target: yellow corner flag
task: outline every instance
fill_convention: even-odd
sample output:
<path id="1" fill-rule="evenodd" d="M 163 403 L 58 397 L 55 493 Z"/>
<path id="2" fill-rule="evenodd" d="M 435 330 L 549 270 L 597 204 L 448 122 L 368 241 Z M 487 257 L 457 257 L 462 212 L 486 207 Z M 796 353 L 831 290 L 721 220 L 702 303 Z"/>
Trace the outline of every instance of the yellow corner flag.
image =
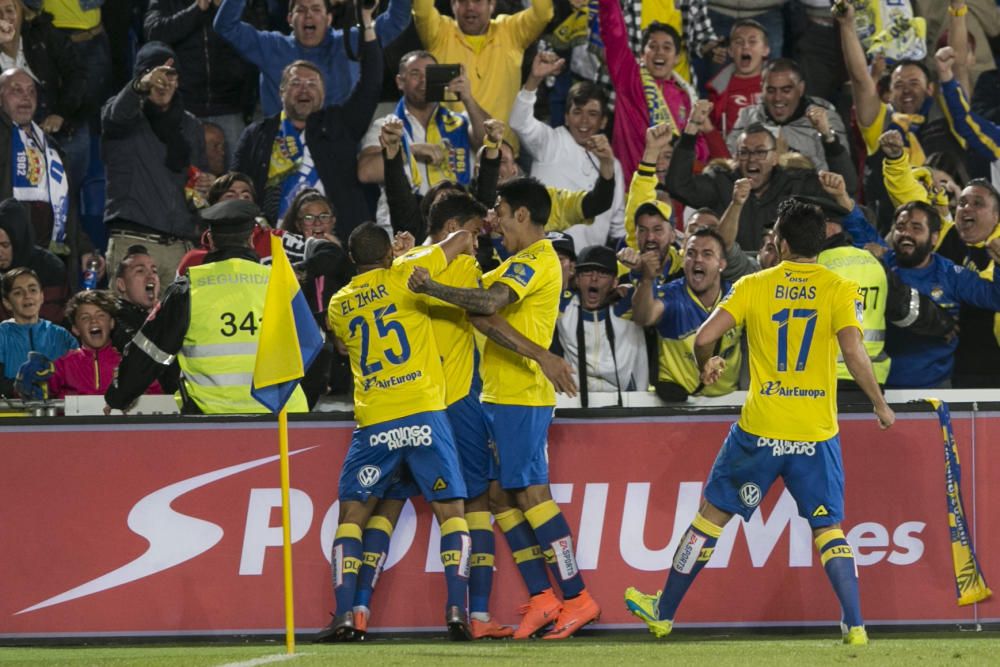
<path id="1" fill-rule="evenodd" d="M 288 455 L 287 402 L 322 346 L 323 336 L 299 287 L 298 281 L 283 249 L 281 238 L 271 235 L 272 264 L 265 301 L 251 390 L 251 395 L 271 411 L 278 412 L 283 542 L 284 591 L 287 653 L 294 654 L 294 612 L 289 501 L 290 476 Z"/>

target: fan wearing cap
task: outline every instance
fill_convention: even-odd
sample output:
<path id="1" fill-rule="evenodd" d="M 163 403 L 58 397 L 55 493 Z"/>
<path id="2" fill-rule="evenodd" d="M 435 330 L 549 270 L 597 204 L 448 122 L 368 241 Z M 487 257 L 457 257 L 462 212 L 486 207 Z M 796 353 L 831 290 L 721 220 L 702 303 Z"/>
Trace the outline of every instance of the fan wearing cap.
<path id="1" fill-rule="evenodd" d="M 148 42 L 137 53 L 133 79 L 105 104 L 101 114 L 101 155 L 106 167 L 107 187 L 104 221 L 109 231 L 108 266 L 117 267 L 131 245 L 145 245 L 163 275 L 172 275 L 181 259 L 197 238 L 197 217 L 188 210 L 185 191 L 190 166 L 206 169 L 204 150 L 204 133 L 197 118 L 185 110 L 177 93 L 178 81 L 175 53 L 162 42 Z"/>
<path id="2" fill-rule="evenodd" d="M 682 260 L 676 244 L 677 235 L 673 222 L 673 212 L 670 204 L 659 199 L 656 192 L 656 161 L 661 152 L 671 143 L 673 135 L 669 124 L 659 124 L 647 129 L 645 147 L 641 162 L 631 181 L 626 204 L 626 247 L 619 255 L 620 261 L 630 270 L 633 281 L 641 276 L 640 255 L 655 254 L 659 265 L 660 280 L 665 283 L 681 275 Z"/>
<path id="3" fill-rule="evenodd" d="M 618 392 L 627 391 L 646 391 L 649 381 L 649 372 L 643 328 L 626 316 L 629 304 L 618 300 L 618 262 L 614 251 L 606 246 L 596 245 L 582 249 L 575 266 L 577 291 L 564 291 L 556 327 L 564 358 L 577 370 L 581 405 L 587 408 L 589 391 Z"/>
<path id="4" fill-rule="evenodd" d="M 546 237 L 552 242 L 552 246 L 558 256 L 562 272 L 562 291 L 564 295 L 571 289 L 575 275 L 575 268 L 577 257 L 575 250 L 574 238 L 563 232 L 547 232 Z"/>
<path id="5" fill-rule="evenodd" d="M 164 298 L 127 347 L 117 377 L 106 393 L 105 415 L 112 409 L 127 410 L 150 382 L 160 376 L 176 358 L 181 370 L 182 410 L 187 413 L 222 414 L 263 413 L 268 410 L 249 395 L 270 268 L 261 265 L 251 245 L 254 221 L 259 212 L 255 204 L 237 199 L 221 202 L 201 211 L 201 218 L 208 227 L 213 250 L 205 258 L 205 263 L 190 268 L 187 275 L 179 278 L 166 290 Z M 298 386 L 290 399 L 289 411 L 307 412 L 306 399 Z"/>
<path id="6" fill-rule="evenodd" d="M 683 277 L 665 284 L 659 282 L 661 276 L 654 258 L 647 253 L 643 255 L 640 278 L 629 300 L 633 319 L 638 325 L 655 327 L 659 341 L 659 370 L 654 384 L 658 397 L 667 402 L 685 401 L 689 395 L 720 396 L 737 389 L 742 359 L 740 347 L 741 327 L 734 327 L 722 335 L 716 354 L 726 360 L 726 368 L 718 381 L 706 387 L 702 385 L 694 354 L 695 333 L 728 293 L 732 285 L 721 278 L 726 265 L 724 241 L 717 231 L 709 228 L 699 228 L 684 241 Z"/>

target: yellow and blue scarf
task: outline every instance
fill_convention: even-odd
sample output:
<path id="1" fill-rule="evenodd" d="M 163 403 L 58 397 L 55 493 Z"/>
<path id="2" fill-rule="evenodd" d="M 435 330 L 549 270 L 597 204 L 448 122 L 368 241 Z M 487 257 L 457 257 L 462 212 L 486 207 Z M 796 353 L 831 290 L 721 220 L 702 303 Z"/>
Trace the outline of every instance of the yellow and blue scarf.
<path id="1" fill-rule="evenodd" d="M 464 116 L 454 112 L 439 104 L 431 118 L 426 131 L 426 143 L 444 145 L 448 152 L 446 165 L 427 165 L 428 180 L 427 187 L 431 186 L 443 180 L 452 180 L 464 185 L 468 185 L 472 177 L 471 147 L 468 129 L 468 122 Z M 416 190 L 423 184 L 417 164 L 408 146 L 413 142 L 412 125 L 406 113 L 404 101 L 401 97 L 394 114 L 404 123 L 404 135 L 403 148 L 409 164 L 411 182 Z"/>
<path id="2" fill-rule="evenodd" d="M 279 121 L 279 130 L 273 143 L 266 184 L 268 188 L 276 187 L 280 189 L 280 198 L 276 219 L 281 219 L 285 214 L 296 194 L 304 188 L 319 186 L 319 177 L 315 165 L 304 141 L 304 131 L 299 132 L 282 110 Z"/>

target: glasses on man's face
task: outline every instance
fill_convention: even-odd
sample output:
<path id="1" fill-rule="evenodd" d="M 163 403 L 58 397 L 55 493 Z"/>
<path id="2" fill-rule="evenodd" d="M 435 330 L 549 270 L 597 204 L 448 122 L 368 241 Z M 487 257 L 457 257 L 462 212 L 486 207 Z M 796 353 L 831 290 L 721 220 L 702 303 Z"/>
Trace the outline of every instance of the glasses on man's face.
<path id="1" fill-rule="evenodd" d="M 321 214 L 315 215 L 309 214 L 298 217 L 300 221 L 306 224 L 328 223 L 333 217 L 331 213 L 325 213 Z"/>
<path id="2" fill-rule="evenodd" d="M 738 159 L 744 160 L 748 160 L 751 158 L 759 160 L 765 159 L 770 152 L 775 149 L 771 148 L 765 149 L 754 149 L 756 150 L 740 149 L 737 153 Z"/>

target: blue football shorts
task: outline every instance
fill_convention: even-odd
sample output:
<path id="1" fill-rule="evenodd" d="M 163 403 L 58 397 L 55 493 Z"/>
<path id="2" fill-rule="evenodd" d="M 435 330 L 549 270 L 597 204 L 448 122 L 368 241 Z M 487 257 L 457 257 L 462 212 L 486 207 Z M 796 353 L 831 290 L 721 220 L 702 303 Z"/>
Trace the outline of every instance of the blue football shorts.
<path id="1" fill-rule="evenodd" d="M 479 399 L 478 390 L 475 394 L 471 391 L 467 396 L 447 407 L 446 412 L 452 427 L 461 466 L 469 498 L 475 498 L 487 491 L 493 470 L 493 458 L 492 443 L 483 406 Z"/>
<path id="2" fill-rule="evenodd" d="M 419 413 L 405 417 L 355 429 L 349 449 L 342 468 L 339 483 L 339 499 L 365 502 L 372 495 L 379 498 L 386 497 L 386 491 L 400 479 L 399 469 L 405 464 L 417 486 L 428 501 L 443 501 L 467 496 L 450 423 L 444 410 Z"/>
<path id="3" fill-rule="evenodd" d="M 447 407 L 446 411 L 454 436 L 459 460 L 469 499 L 475 498 L 487 491 L 491 478 L 493 455 L 486 419 L 477 391 L 471 391 L 467 396 Z M 396 480 L 386 491 L 382 498 L 398 500 L 406 500 L 421 493 L 417 483 L 404 464 L 396 472 Z"/>
<path id="4" fill-rule="evenodd" d="M 775 480 L 779 475 L 796 502 L 800 516 L 806 519 L 812 528 L 820 528 L 841 522 L 843 515 L 844 480 L 839 435 L 828 440 L 816 442 L 779 440 L 750 434 L 734 423 L 713 465 L 705 490 L 705 498 L 718 508 L 749 520 Z"/>
<path id="5" fill-rule="evenodd" d="M 496 455 L 492 462 L 491 479 L 499 479 L 503 489 L 518 489 L 534 485 L 548 484 L 547 433 L 553 417 L 554 410 L 553 406 L 525 406 L 484 403 L 483 407 L 491 437 L 494 443 Z"/>

